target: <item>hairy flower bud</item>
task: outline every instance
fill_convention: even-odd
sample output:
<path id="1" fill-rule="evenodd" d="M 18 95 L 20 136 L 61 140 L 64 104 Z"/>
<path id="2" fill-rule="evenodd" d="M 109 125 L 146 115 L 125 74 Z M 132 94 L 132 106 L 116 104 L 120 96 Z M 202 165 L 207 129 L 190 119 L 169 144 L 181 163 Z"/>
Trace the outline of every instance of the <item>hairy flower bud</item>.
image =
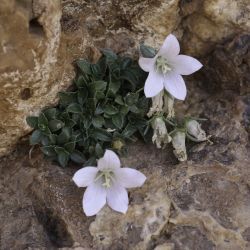
<path id="1" fill-rule="evenodd" d="M 113 141 L 112 144 L 112 148 L 119 151 L 122 150 L 122 149 L 125 145 L 124 141 L 119 139 L 117 139 Z"/>
<path id="2" fill-rule="evenodd" d="M 153 97 L 152 98 L 152 106 L 149 111 L 147 115 L 148 117 L 152 117 L 153 115 L 163 111 L 163 99 L 164 91 L 163 89 L 160 93 Z"/>
<path id="3" fill-rule="evenodd" d="M 195 120 L 189 120 L 186 124 L 186 128 L 188 133 L 192 136 L 198 141 L 203 141 L 207 140 L 206 132 L 202 129 L 200 124 Z"/>
<path id="4" fill-rule="evenodd" d="M 187 156 L 185 144 L 185 140 L 186 134 L 183 132 L 179 131 L 175 133 L 172 139 L 172 144 L 174 148 L 174 151 L 173 151 L 175 155 L 179 161 L 185 161 L 187 160 Z"/>
<path id="5" fill-rule="evenodd" d="M 174 97 L 168 93 L 165 93 L 163 98 L 164 100 L 164 105 L 163 112 L 167 114 L 167 118 L 173 118 L 175 116 L 174 107 Z"/>
<path id="6" fill-rule="evenodd" d="M 160 148 L 165 147 L 167 143 L 171 142 L 171 138 L 168 133 L 165 123 L 162 117 L 157 117 L 152 123 L 152 127 L 154 131 L 154 133 L 152 138 L 152 142 L 156 144 L 157 148 Z"/>

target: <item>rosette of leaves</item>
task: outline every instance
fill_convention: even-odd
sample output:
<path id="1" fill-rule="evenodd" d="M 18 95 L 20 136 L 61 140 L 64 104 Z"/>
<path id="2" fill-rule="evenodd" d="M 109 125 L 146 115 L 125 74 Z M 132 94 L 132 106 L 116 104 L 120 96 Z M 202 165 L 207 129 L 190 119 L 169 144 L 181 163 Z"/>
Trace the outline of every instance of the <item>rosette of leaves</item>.
<path id="1" fill-rule="evenodd" d="M 102 50 L 103 55 L 96 64 L 92 64 L 87 61 L 82 59 L 77 61 L 77 74 L 73 84 L 73 90 L 59 93 L 59 105 L 54 108 L 45 109 L 38 117 L 34 116 L 27 117 L 27 122 L 31 127 L 35 129 L 30 137 L 30 145 L 40 144 L 42 152 L 47 156 L 59 162 L 62 167 L 66 166 L 69 160 L 82 164 L 90 165 L 95 163 L 96 159 L 102 157 L 105 149 L 110 148 L 118 152 L 122 152 L 124 144 L 127 140 L 134 140 L 136 135 L 140 134 L 145 139 L 149 129 L 149 125 L 146 116 L 149 107 L 148 100 L 143 95 L 142 91 L 146 76 L 135 61 L 127 57 L 121 57 L 117 55 L 110 50 Z"/>

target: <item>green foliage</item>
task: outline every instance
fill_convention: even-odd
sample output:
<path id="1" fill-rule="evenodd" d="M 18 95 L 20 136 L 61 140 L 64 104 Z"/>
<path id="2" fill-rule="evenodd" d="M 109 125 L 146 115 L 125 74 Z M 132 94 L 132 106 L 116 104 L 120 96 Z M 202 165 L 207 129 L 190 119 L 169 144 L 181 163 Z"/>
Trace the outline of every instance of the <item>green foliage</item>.
<path id="1" fill-rule="evenodd" d="M 125 141 L 134 141 L 137 135 L 141 135 L 145 140 L 149 125 L 146 116 L 149 106 L 148 100 L 141 92 L 147 75 L 139 68 L 138 63 L 127 57 L 120 57 L 110 50 L 104 48 L 102 51 L 103 55 L 96 64 L 92 64 L 87 61 L 82 59 L 77 61 L 77 74 L 71 92 L 60 92 L 59 97 L 60 101 L 58 106 L 54 108 L 45 109 L 38 117 L 32 116 L 26 118 L 28 125 L 35 129 L 30 138 L 30 145 L 39 144 L 43 153 L 48 157 L 59 162 L 61 166 L 65 167 L 68 163 L 71 160 L 79 164 L 83 164 L 87 165 L 96 164 L 96 159 L 102 157 L 106 148 L 112 148 L 121 153 Z"/>

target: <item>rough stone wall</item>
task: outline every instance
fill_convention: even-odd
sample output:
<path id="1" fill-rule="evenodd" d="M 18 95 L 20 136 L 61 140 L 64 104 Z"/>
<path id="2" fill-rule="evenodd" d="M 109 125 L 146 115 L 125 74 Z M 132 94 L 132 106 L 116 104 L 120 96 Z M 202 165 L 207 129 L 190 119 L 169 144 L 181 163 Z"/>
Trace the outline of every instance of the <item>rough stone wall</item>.
<path id="1" fill-rule="evenodd" d="M 61 28 L 60 24 L 61 12 L 59 0 L 27 1 L 3 0 L 0 4 L 0 118 L 0 155 L 7 153 L 13 146 L 21 136 L 27 134 L 30 130 L 26 124 L 25 118 L 28 114 L 37 113 L 45 106 L 56 102 L 55 98 L 59 89 L 63 88 L 64 82 L 60 80 L 63 73 L 63 67 L 55 69 L 56 64 L 59 59 L 58 50 L 61 39 Z"/>
<path id="2" fill-rule="evenodd" d="M 58 91 L 68 87 L 74 75 L 72 64 L 78 57 L 87 57 L 93 61 L 99 56 L 98 47 L 109 47 L 120 53 L 126 52 L 138 56 L 138 42 L 145 42 L 153 46 L 159 46 L 167 34 L 175 33 L 181 41 L 183 52 L 202 58 L 211 57 L 210 61 L 214 61 L 216 57 L 212 56 L 213 51 L 229 42 L 239 35 L 249 32 L 250 26 L 248 0 L 206 0 L 110 0 L 106 1 L 100 0 L 95 1 L 69 0 L 33 0 L 2 0 L 0 4 L 0 114 L 0 156 L 10 152 L 18 139 L 30 131 L 25 122 L 25 117 L 30 114 L 38 113 L 44 106 L 54 104 L 57 100 L 56 95 Z M 220 74 L 216 80 L 217 84 L 222 78 Z M 224 57 L 231 57 L 224 51 Z M 242 73 L 236 76 L 241 79 Z M 222 67 L 220 61 L 218 66 Z"/>
<path id="3" fill-rule="evenodd" d="M 154 146 L 140 143 L 130 145 L 128 156 L 122 159 L 124 165 L 134 167 L 146 174 L 148 179 L 142 188 L 133 190 L 129 195 L 130 205 L 127 215 L 117 214 L 106 207 L 96 217 L 87 218 L 83 215 L 81 201 L 84 189 L 79 189 L 70 181 L 76 168 L 63 169 L 43 159 L 42 153 L 35 149 L 30 160 L 28 156 L 29 148 L 27 139 L 10 155 L 0 159 L 0 249 L 7 249 L 102 249 L 177 250 L 181 249 L 200 250 L 250 250 L 250 197 L 249 140 L 250 136 L 249 55 L 250 37 L 249 0 L 111 0 L 107 1 L 95 0 L 52 0 L 0 0 L 0 155 L 7 153 L 15 144 L 19 138 L 30 131 L 25 122 L 27 114 L 38 113 L 44 106 L 56 103 L 56 95 L 59 90 L 67 88 L 74 75 L 73 62 L 80 57 L 86 57 L 94 61 L 99 56 L 98 47 L 109 47 L 120 53 L 129 53 L 136 57 L 138 43 L 144 41 L 153 46 L 158 46 L 169 32 L 173 32 L 181 40 L 183 52 L 200 58 L 205 65 L 196 78 L 186 78 L 189 91 L 187 101 L 177 106 L 179 111 L 209 119 L 204 126 L 212 136 L 213 145 L 188 143 L 189 161 L 178 165 L 169 147 L 165 151 L 157 150 Z"/>

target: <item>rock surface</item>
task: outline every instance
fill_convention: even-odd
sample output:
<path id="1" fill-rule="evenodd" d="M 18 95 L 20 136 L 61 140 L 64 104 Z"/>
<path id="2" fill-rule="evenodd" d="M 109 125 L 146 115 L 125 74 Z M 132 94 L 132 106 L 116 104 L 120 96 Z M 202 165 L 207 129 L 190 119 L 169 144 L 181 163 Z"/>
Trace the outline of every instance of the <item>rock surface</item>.
<path id="1" fill-rule="evenodd" d="M 227 44 L 239 35 L 249 33 L 250 28 L 248 0 L 215 0 L 209 1 L 191 0 L 111 0 L 107 1 L 99 0 L 95 1 L 69 0 L 56 1 L 28 0 L 2 0 L 0 4 L 0 23 L 5 25 L 0 25 L 0 114 L 2 118 L 0 122 L 0 155 L 4 155 L 11 150 L 19 138 L 31 131 L 24 120 L 27 115 L 38 113 L 43 107 L 56 103 L 57 92 L 68 87 L 74 76 L 72 64 L 76 59 L 83 57 L 95 60 L 99 55 L 98 47 L 109 47 L 119 53 L 129 53 L 136 56 L 139 42 L 144 42 L 157 47 L 161 44 L 167 34 L 175 33 L 182 43 L 183 52 L 202 58 L 211 57 L 208 65 L 213 69 L 219 67 L 217 74 L 227 75 L 224 71 L 225 63 L 230 73 L 228 77 L 234 74 L 238 78 L 242 79 L 244 74 L 248 72 L 246 64 L 249 64 L 249 55 L 246 61 L 235 61 L 232 65 L 227 62 L 230 53 L 244 53 L 244 49 L 234 48 L 222 52 L 224 44 Z M 222 80 L 220 76 L 212 83 L 228 85 L 228 79 Z M 247 50 L 249 37 L 241 40 Z M 238 72 L 233 66 L 238 67 L 239 63 L 245 68 Z M 220 53 L 224 55 L 222 61 Z M 242 55 L 238 54 L 239 60 Z"/>
<path id="2" fill-rule="evenodd" d="M 129 146 L 129 154 L 121 159 L 124 166 L 130 166 L 140 170 L 147 176 L 147 180 L 142 188 L 131 190 L 129 195 L 130 205 L 126 215 L 119 214 L 106 207 L 95 217 L 85 217 L 82 210 L 82 197 L 84 189 L 76 187 L 71 179 L 77 167 L 73 166 L 63 169 L 45 160 L 38 149 L 34 149 L 29 160 L 29 147 L 25 138 L 12 155 L 2 158 L 1 163 L 0 216 L 1 226 L 1 249 L 68 249 L 138 249 L 161 250 L 174 249 L 220 250 L 237 249 L 241 250 L 250 249 L 250 239 L 249 235 L 250 225 L 250 196 L 249 187 L 250 183 L 249 126 L 250 122 L 249 115 L 250 95 L 238 96 L 236 92 L 226 91 L 220 94 L 211 95 L 195 86 L 198 91 L 197 96 L 185 104 L 184 111 L 190 114 L 198 114 L 209 119 L 204 125 L 212 136 L 213 143 L 188 144 L 189 158 L 188 162 L 177 164 L 170 147 L 163 150 L 158 150 L 152 145 L 146 145 L 141 142 Z M 190 82 L 191 90 L 194 85 Z"/>
<path id="3" fill-rule="evenodd" d="M 25 115 L 38 112 L 42 107 L 55 103 L 58 90 L 66 88 L 74 74 L 71 62 L 80 57 L 87 57 L 93 61 L 99 56 L 98 47 L 110 47 L 120 53 L 126 52 L 135 55 L 138 42 L 145 41 L 154 46 L 159 45 L 168 32 L 174 32 L 182 41 L 184 52 L 200 57 L 205 66 L 195 78 L 186 78 L 189 90 L 188 100 L 184 103 L 177 103 L 177 109 L 181 112 L 207 118 L 203 125 L 212 137 L 213 144 L 203 143 L 198 144 L 188 143 L 189 159 L 187 163 L 177 164 L 170 147 L 159 151 L 152 145 L 146 145 L 140 142 L 129 146 L 129 154 L 122 159 L 123 164 L 138 169 L 147 175 L 147 181 L 142 188 L 131 190 L 129 197 L 130 205 L 127 215 L 118 214 L 106 207 L 95 217 L 88 218 L 84 216 L 81 202 L 84 189 L 78 189 L 71 180 L 73 174 L 77 169 L 76 165 L 65 169 L 45 160 L 38 149 L 33 150 L 30 160 L 27 138 L 23 138 L 13 153 L 1 159 L 0 166 L 0 249 L 6 250 L 13 249 L 98 249 L 181 250 L 186 249 L 195 250 L 244 250 L 250 249 L 250 181 L 249 156 L 250 144 L 249 41 L 249 21 L 248 0 L 235 1 L 231 0 L 192 1 L 182 0 L 157 1 L 127 0 L 98 1 L 62 0 L 62 21 L 59 1 L 10 1 L 2 0 L 0 4 L 0 21 L 7 26 L 0 26 L 0 116 L 0 156 L 10 150 L 19 138 L 29 131 L 25 122 Z"/>

